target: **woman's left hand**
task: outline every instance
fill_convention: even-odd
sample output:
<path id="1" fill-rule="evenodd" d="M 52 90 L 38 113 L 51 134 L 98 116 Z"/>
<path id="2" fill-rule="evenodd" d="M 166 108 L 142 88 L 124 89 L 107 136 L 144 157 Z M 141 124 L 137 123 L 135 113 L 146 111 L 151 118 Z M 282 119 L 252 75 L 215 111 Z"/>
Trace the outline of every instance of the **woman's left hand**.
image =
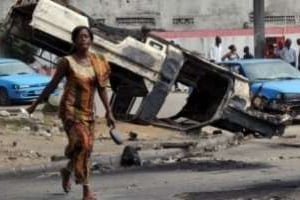
<path id="1" fill-rule="evenodd" d="M 114 129 L 115 127 L 115 120 L 113 116 L 112 112 L 107 112 L 105 116 L 106 118 L 108 128 L 109 127 Z"/>

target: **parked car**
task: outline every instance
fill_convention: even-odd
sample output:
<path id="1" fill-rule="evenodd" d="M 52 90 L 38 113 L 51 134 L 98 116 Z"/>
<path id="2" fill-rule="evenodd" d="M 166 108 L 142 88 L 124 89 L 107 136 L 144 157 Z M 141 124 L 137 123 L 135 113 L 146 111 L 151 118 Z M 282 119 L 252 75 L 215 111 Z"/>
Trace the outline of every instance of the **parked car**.
<path id="1" fill-rule="evenodd" d="M 251 100 L 253 107 L 271 113 L 289 113 L 293 116 L 300 115 L 300 72 L 296 68 L 285 62 L 279 59 L 250 59 L 246 60 L 229 61 L 221 63 L 224 66 L 228 67 L 232 71 L 234 71 L 248 78 L 250 82 Z"/>
<path id="2" fill-rule="evenodd" d="M 31 67 L 24 63 L 18 60 L 1 58 L 0 61 L 0 105 L 10 105 L 11 103 L 28 102 L 35 100 L 39 96 L 41 92 L 48 83 L 50 81 L 50 77 L 38 74 Z"/>

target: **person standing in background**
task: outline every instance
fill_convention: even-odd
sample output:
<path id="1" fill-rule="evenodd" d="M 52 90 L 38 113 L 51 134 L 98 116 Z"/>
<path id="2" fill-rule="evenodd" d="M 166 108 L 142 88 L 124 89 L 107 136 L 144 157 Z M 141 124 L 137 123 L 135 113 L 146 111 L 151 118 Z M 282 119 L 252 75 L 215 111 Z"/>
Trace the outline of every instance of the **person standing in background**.
<path id="1" fill-rule="evenodd" d="M 278 58 L 276 54 L 275 53 L 275 49 L 274 44 L 269 44 L 268 47 L 267 52 L 265 57 L 269 59 L 274 59 Z"/>
<path id="2" fill-rule="evenodd" d="M 279 41 L 277 44 L 277 47 L 275 49 L 275 54 L 277 58 L 281 58 L 281 56 L 284 46 L 283 41 Z"/>
<path id="3" fill-rule="evenodd" d="M 287 38 L 285 42 L 284 47 L 282 50 L 280 57 L 282 59 L 288 63 L 289 63 L 293 66 L 296 67 L 296 59 L 297 61 L 296 50 L 292 48 L 291 47 L 292 43 L 291 39 Z"/>
<path id="4" fill-rule="evenodd" d="M 300 38 L 297 39 L 297 44 L 299 48 L 298 49 L 298 70 L 300 70 Z"/>
<path id="5" fill-rule="evenodd" d="M 220 36 L 216 36 L 215 38 L 215 42 L 214 46 L 212 46 L 209 52 L 209 59 L 211 62 L 215 62 L 216 63 L 221 62 L 222 54 L 222 45 L 221 47 L 222 40 Z"/>
<path id="6" fill-rule="evenodd" d="M 245 46 L 243 51 L 244 53 L 243 59 L 253 59 L 254 57 L 250 52 L 250 50 L 248 46 Z"/>

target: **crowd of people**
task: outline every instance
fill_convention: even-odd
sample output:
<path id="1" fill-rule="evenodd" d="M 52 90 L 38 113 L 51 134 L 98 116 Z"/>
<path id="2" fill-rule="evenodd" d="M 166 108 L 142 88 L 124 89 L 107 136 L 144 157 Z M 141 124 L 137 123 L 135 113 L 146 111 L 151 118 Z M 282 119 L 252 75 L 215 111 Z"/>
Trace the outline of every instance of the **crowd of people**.
<path id="1" fill-rule="evenodd" d="M 280 41 L 276 44 L 269 44 L 266 49 L 265 58 L 274 59 L 281 59 L 291 64 L 291 65 L 300 69 L 300 50 L 297 57 L 297 52 L 294 48 L 290 47 L 292 46 L 292 40 L 288 38 L 284 42 Z M 247 59 L 253 59 L 254 57 L 250 50 L 249 46 L 245 46 L 243 50 L 244 55 L 241 58 L 238 53 L 236 47 L 233 43 L 228 47 L 228 51 L 224 54 L 223 53 L 222 44 L 222 40 L 220 36 L 216 36 L 214 45 L 210 48 L 209 55 L 208 54 L 210 62 L 215 62 L 217 63 L 228 60 Z M 300 48 L 300 39 L 297 39 L 297 44 Z M 296 66 L 297 64 L 298 63 L 298 66 Z M 297 61 L 298 58 L 298 62 Z"/>

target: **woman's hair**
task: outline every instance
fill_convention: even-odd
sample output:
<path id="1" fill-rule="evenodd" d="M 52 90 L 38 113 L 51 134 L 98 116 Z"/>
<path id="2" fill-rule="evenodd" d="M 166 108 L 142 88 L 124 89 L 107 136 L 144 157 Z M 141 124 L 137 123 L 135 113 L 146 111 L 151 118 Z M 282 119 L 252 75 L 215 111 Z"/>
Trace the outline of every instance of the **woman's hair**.
<path id="1" fill-rule="evenodd" d="M 85 26 L 78 26 L 74 28 L 72 32 L 72 40 L 74 44 L 76 41 L 76 39 L 81 30 L 85 30 L 83 29 L 87 30 L 91 39 L 92 42 L 94 38 L 94 36 L 92 32 L 89 27 Z"/>

